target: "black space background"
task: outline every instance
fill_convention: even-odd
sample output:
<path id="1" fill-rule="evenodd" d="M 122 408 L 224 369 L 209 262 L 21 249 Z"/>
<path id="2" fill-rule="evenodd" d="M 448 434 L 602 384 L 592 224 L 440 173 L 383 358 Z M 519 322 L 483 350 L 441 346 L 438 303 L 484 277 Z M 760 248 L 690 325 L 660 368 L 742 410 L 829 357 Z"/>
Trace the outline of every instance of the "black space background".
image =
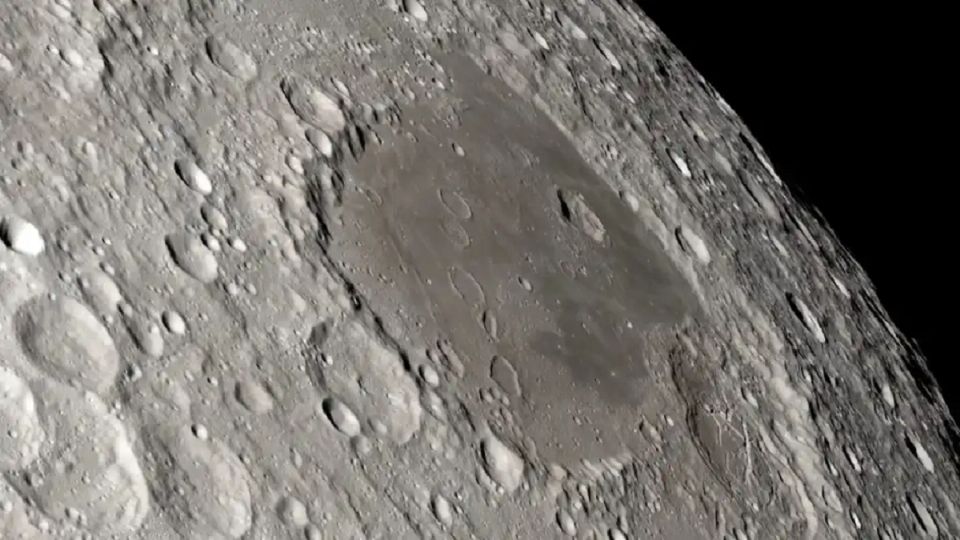
<path id="1" fill-rule="evenodd" d="M 937 21 L 950 22 L 946 15 L 922 11 L 920 4 L 895 9 L 824 3 L 767 2 L 759 6 L 722 2 L 685 2 L 678 0 L 636 0 L 639 5 L 740 115 L 771 158 L 779 174 L 801 198 L 819 208 L 840 239 L 870 275 L 885 306 L 900 329 L 919 343 L 956 418 L 960 418 L 960 392 L 954 388 L 955 320 L 953 305 L 956 272 L 952 262 L 960 253 L 954 231 L 956 167 L 951 162 L 957 151 L 948 148 L 958 139 L 953 117 L 954 102 L 960 93 L 948 80 L 960 77 L 957 59 L 943 59 L 953 47 Z"/>

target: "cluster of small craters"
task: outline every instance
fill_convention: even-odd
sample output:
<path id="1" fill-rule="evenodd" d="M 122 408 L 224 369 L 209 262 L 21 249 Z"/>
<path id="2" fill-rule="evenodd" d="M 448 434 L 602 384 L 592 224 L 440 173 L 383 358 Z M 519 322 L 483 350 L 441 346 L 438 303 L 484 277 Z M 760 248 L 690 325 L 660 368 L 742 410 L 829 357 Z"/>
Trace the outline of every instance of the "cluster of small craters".
<path id="1" fill-rule="evenodd" d="M 865 276 L 824 225 L 795 202 L 729 107 L 635 7 L 611 0 L 434 1 L 380 0 L 276 3 L 260 1 L 11 0 L 0 5 L 0 538 L 610 538 L 678 537 L 945 538 L 960 535 L 960 482 L 949 440 L 957 434 L 918 353 L 888 320 Z M 564 402 L 566 389 L 546 386 L 516 341 L 542 338 L 553 283 L 525 270 L 492 265 L 504 285 L 494 289 L 470 263 L 483 241 L 484 218 L 512 172 L 486 166 L 492 201 L 479 200 L 454 181 L 435 188 L 411 220 L 430 223 L 459 256 L 430 279 L 409 268 L 353 267 L 333 256 L 334 238 L 348 226 L 373 227 L 344 209 L 344 200 L 360 192 L 378 209 L 389 205 L 375 187 L 358 184 L 348 167 L 398 141 L 426 146 L 431 125 L 450 132 L 432 151 L 473 171 L 489 154 L 462 129 L 464 84 L 450 67 L 472 61 L 483 77 L 475 80 L 549 120 L 579 155 L 560 156 L 592 170 L 606 184 L 582 191 L 553 183 L 541 194 L 558 228 L 592 250 L 611 249 L 621 229 L 648 229 L 695 293 L 699 310 L 677 327 L 643 337 L 648 394 L 624 405 L 599 388 L 593 402 L 571 403 L 574 420 L 536 402 L 546 392 Z M 579 459 L 614 419 L 611 410 L 634 426 L 607 438 L 641 442 L 602 459 Z M 383 244 L 348 247 L 372 257 L 403 250 L 409 233 L 384 214 Z M 542 166 L 505 122 L 492 133 L 499 150 L 532 168 Z M 576 425 L 583 438 L 562 448 L 567 463 L 549 461 L 551 425 Z M 423 301 L 380 313 L 401 280 L 414 280 Z M 610 220 L 595 195 L 602 187 L 631 221 Z M 600 342 L 577 352 L 586 364 L 616 348 Z M 386 166 L 412 170 L 425 164 L 402 154 Z M 469 355 L 459 343 L 483 343 L 497 354 Z M 367 290 L 350 277 L 366 272 L 381 285 Z M 530 316 L 514 317 L 509 302 L 530 306 Z M 480 115 L 510 115 L 488 103 Z M 573 317 L 586 333 L 592 320 Z"/>

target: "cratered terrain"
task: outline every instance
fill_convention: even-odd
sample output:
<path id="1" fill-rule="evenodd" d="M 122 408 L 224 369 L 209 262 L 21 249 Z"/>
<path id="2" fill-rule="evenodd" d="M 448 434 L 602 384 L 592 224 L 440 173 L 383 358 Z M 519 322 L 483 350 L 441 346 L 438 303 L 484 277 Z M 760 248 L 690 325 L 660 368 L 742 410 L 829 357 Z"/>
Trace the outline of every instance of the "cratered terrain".
<path id="1" fill-rule="evenodd" d="M 0 7 L 0 538 L 280 539 L 523 538 L 950 538 L 960 535 L 957 429 L 920 352 L 890 321 L 869 279 L 815 212 L 798 203 L 736 114 L 640 10 L 626 0 L 145 0 L 7 0 Z"/>

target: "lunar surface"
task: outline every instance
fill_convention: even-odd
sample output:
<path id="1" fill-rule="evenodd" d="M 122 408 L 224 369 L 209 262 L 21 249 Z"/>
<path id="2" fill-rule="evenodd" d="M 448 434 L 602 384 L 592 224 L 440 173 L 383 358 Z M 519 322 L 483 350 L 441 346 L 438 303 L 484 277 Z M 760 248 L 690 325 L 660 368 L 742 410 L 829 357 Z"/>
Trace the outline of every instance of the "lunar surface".
<path id="1" fill-rule="evenodd" d="M 636 6 L 625 0 L 155 0 L 6 0 L 0 11 L 0 539 L 66 538 L 219 539 L 591 538 L 595 539 L 952 538 L 960 535 L 959 433 L 919 350 L 889 320 L 868 277 L 814 210 L 799 205 L 739 117 Z"/>

